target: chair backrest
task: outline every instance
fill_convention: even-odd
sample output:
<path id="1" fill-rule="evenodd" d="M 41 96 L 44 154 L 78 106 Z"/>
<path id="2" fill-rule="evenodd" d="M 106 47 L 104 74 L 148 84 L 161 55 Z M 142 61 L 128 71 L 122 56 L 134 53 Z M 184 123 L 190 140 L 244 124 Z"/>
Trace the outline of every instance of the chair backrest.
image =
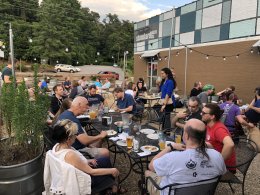
<path id="1" fill-rule="evenodd" d="M 43 130 L 44 143 L 46 148 L 46 150 L 51 150 L 53 147 L 57 142 L 52 139 L 52 134 L 53 128 L 49 126 L 47 127 Z"/>
<path id="2" fill-rule="evenodd" d="M 252 141 L 248 139 L 240 137 L 238 137 L 233 139 L 235 144 L 236 162 L 236 166 L 235 166 L 242 174 L 246 174 L 247 171 L 252 161 L 257 154 L 257 148 L 256 144 Z"/>
<path id="3" fill-rule="evenodd" d="M 53 155 L 51 150 L 46 153 L 46 160 L 48 159 L 48 164 L 50 165 L 45 166 L 44 175 L 44 179 L 45 187 L 49 185 L 49 189 L 45 189 L 45 190 L 55 194 L 66 194 L 66 192 L 69 194 L 91 194 L 91 177 L 87 174 L 79 170 L 73 166 L 67 163 L 62 161 Z M 48 183 L 46 174 L 48 168 L 49 170 L 50 180 Z M 47 163 L 46 161 L 44 162 Z"/>
<path id="4" fill-rule="evenodd" d="M 214 195 L 215 191 L 219 181 L 219 177 L 211 179 L 202 181 L 187 184 L 183 184 L 175 185 L 171 187 L 171 190 L 174 191 L 174 195 Z M 170 190 L 169 193 L 170 194 L 171 194 Z"/>

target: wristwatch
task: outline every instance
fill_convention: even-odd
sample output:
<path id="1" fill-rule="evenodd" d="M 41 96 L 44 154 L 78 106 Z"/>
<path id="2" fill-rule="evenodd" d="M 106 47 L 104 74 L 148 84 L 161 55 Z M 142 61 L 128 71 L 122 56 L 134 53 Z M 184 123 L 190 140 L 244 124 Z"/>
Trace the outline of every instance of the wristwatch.
<path id="1" fill-rule="evenodd" d="M 169 146 L 171 149 L 171 151 L 175 151 L 176 149 L 175 150 L 170 142 L 167 146 Z"/>

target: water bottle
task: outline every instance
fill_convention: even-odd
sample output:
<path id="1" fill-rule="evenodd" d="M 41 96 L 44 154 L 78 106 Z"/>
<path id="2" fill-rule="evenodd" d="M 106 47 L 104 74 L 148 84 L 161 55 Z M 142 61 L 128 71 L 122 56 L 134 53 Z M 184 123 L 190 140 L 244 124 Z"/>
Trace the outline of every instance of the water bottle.
<path id="1" fill-rule="evenodd" d="M 133 143 L 133 148 L 134 152 L 139 152 L 139 139 L 138 138 L 134 138 Z"/>

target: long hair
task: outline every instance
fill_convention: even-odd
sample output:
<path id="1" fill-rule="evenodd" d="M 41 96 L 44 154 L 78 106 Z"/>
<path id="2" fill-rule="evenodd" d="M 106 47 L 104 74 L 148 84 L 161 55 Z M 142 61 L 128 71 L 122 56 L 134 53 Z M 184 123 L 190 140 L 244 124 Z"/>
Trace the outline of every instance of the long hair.
<path id="1" fill-rule="evenodd" d="M 176 87 L 176 82 L 174 78 L 173 79 L 173 75 L 170 69 L 168 68 L 164 68 L 160 70 L 162 71 L 167 75 L 167 79 L 170 80 L 172 80 L 174 85 L 174 88 L 173 89 L 177 88 Z M 162 79 L 160 86 L 160 91 L 161 89 L 161 88 L 164 83 L 166 79 Z"/>
<path id="2" fill-rule="evenodd" d="M 61 105 L 60 108 L 56 114 L 53 119 L 52 125 L 54 125 L 57 121 L 57 120 L 60 115 L 60 114 L 69 109 L 70 109 L 72 101 L 72 100 L 71 98 L 67 98 L 63 100 Z"/>
<path id="3" fill-rule="evenodd" d="M 196 150 L 204 156 L 209 159 L 209 155 L 207 154 L 206 149 L 207 146 L 205 141 L 206 139 L 206 129 L 203 131 L 193 128 L 190 126 L 188 126 L 186 130 L 187 133 L 189 137 L 193 139 L 194 141 L 198 143 L 199 147 Z"/>

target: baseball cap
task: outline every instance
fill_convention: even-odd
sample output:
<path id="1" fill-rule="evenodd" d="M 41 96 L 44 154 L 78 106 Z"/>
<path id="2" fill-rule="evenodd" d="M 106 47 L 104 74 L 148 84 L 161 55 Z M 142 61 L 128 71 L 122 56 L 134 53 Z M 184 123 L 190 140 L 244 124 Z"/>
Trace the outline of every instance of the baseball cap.
<path id="1" fill-rule="evenodd" d="M 206 84 L 205 86 L 204 84 L 203 91 L 211 90 L 215 90 L 215 87 L 214 86 L 210 84 Z"/>

